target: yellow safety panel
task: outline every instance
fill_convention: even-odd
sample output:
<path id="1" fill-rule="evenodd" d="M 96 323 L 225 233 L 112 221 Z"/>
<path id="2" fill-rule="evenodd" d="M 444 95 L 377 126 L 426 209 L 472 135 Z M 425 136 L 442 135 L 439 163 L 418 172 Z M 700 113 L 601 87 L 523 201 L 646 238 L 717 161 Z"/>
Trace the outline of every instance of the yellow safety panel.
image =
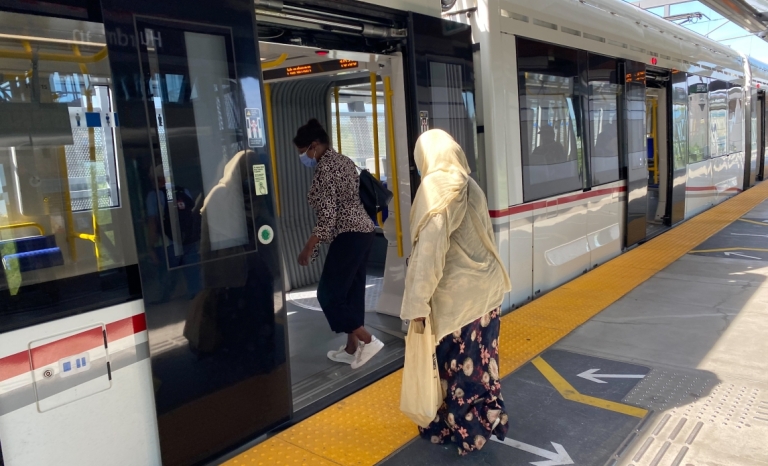
<path id="1" fill-rule="evenodd" d="M 500 338 L 500 372 L 505 376 L 527 363 L 572 331 L 688 252 L 768 198 L 768 182 L 748 190 L 566 284 L 502 318 Z M 418 435 L 417 428 L 398 410 L 402 370 L 390 375 L 249 450 L 226 464 L 231 465 L 263 464 L 278 465 L 312 464 L 373 465 L 386 458 Z M 622 410 L 639 417 L 643 415 L 642 410 L 573 393 L 574 400 L 599 405 L 605 409 Z M 546 364 L 537 364 L 546 371 Z"/>
<path id="2" fill-rule="evenodd" d="M 224 463 L 223 466 L 252 466 L 293 465 L 297 466 L 301 465 L 314 466 L 336 466 L 336 464 L 282 440 L 273 437 L 265 441 L 254 448 Z"/>

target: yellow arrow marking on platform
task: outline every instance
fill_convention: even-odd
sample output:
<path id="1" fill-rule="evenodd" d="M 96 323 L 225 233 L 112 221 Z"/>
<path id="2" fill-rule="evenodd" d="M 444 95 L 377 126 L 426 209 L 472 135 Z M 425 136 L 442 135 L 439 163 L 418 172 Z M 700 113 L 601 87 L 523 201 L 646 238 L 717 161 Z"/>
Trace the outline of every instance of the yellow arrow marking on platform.
<path id="1" fill-rule="evenodd" d="M 760 248 L 733 247 L 729 248 L 708 249 L 704 250 L 693 250 L 689 253 L 706 253 L 723 252 L 746 251 L 764 252 L 768 252 L 768 249 Z"/>
<path id="2" fill-rule="evenodd" d="M 642 418 L 646 416 L 648 411 L 644 409 L 620 403 L 581 394 L 553 368 L 539 356 L 531 361 L 532 363 L 550 383 L 565 399 L 624 414 L 635 417 Z"/>
<path id="3" fill-rule="evenodd" d="M 755 224 L 763 226 L 768 226 L 768 224 L 761 222 L 756 221 L 747 219 L 740 218 L 736 220 L 740 221 Z"/>

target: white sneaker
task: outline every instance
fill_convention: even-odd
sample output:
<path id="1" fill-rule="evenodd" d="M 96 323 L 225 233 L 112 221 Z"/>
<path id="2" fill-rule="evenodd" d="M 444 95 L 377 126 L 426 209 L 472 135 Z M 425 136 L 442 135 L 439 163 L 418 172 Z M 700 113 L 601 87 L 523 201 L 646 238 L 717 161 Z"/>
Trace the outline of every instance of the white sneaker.
<path id="1" fill-rule="evenodd" d="M 332 350 L 327 353 L 327 357 L 333 361 L 341 363 L 350 364 L 356 361 L 357 357 L 361 350 L 359 346 L 354 355 L 346 352 L 346 345 L 342 345 L 339 350 Z"/>
<path id="2" fill-rule="evenodd" d="M 366 363 L 381 350 L 385 345 L 373 335 L 371 342 L 367 344 L 361 343 L 360 348 L 356 354 L 356 359 L 351 365 L 351 369 L 356 369 L 360 367 Z"/>

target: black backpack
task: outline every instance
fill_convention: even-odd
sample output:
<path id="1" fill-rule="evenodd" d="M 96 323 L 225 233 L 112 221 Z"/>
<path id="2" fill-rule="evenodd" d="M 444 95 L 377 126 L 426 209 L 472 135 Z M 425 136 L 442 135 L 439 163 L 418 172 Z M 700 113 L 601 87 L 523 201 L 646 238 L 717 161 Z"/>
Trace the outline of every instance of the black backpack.
<path id="1" fill-rule="evenodd" d="M 174 188 L 174 199 L 176 203 L 178 216 L 179 228 L 183 245 L 193 244 L 200 241 L 201 233 L 201 217 L 199 212 L 193 212 L 195 205 L 195 201 L 187 194 L 185 189 L 178 186 Z M 166 189 L 160 189 L 164 198 L 164 208 L 163 225 L 165 233 L 169 240 L 173 240 L 171 220 L 170 216 Z"/>
<path id="2" fill-rule="evenodd" d="M 393 197 L 393 193 L 389 190 L 367 170 L 360 170 L 360 183 L 359 192 L 360 198 L 365 209 L 369 216 L 375 218 L 377 214 L 383 211 Z"/>

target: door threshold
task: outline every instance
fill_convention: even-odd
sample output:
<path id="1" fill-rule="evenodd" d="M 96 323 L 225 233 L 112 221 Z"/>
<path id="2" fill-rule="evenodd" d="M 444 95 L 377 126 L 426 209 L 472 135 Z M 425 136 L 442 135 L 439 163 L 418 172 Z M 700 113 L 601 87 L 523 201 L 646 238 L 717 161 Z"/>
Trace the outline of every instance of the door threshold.
<path id="1" fill-rule="evenodd" d="M 339 364 L 322 371 L 292 386 L 294 417 L 294 422 L 300 412 L 307 410 L 312 414 L 362 388 L 402 366 L 404 359 L 404 346 L 400 344 L 388 344 L 367 364 L 356 370 L 352 370 L 350 366 Z"/>

